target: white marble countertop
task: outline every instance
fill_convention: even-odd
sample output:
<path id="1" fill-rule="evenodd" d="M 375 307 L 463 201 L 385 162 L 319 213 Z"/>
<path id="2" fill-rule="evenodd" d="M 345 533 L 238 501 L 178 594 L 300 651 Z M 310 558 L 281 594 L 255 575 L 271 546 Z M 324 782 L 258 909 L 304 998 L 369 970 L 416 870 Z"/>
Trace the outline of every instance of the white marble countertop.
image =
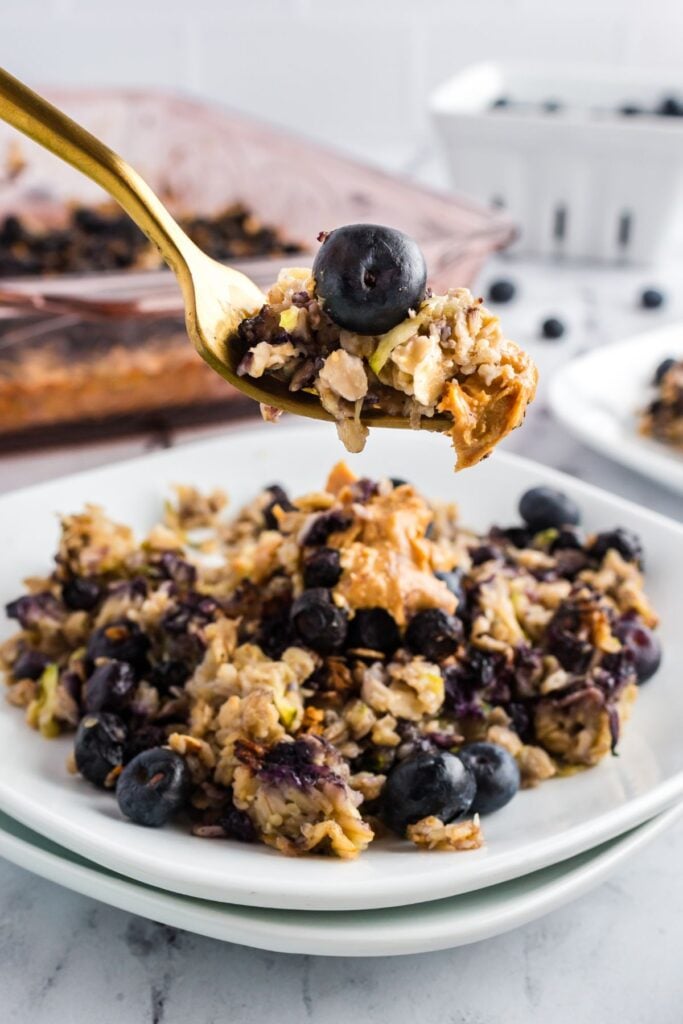
<path id="1" fill-rule="evenodd" d="M 0 862 L 0 995 L 3 1021 L 37 1024 L 148 1022 L 163 1024 L 228 1021 L 232 1024 L 337 1024 L 373 1022 L 463 1024 L 599 1021 L 603 1024 L 680 1024 L 683 1013 L 683 973 L 680 968 L 680 949 L 683 944 L 683 820 L 600 888 L 568 907 L 508 935 L 457 950 L 407 958 L 371 960 L 319 958 L 262 953 L 182 933 L 109 908 Z M 559 364 L 581 350 L 683 317 L 682 263 L 654 272 L 582 269 L 505 261 L 502 257 L 488 267 L 479 287 L 498 276 L 510 277 L 520 285 L 518 299 L 501 310 L 509 333 L 530 348 L 546 381 Z M 506 446 L 673 516 L 683 518 L 681 498 L 588 450 L 556 426 L 547 408 L 543 384 L 531 415 Z M 163 443 L 159 438 L 145 437 L 33 455 L 0 458 L 0 490 L 8 490 L 79 469 L 128 457 Z M 650 283 L 666 289 L 669 299 L 662 310 L 647 313 L 636 308 L 638 290 Z M 540 320 L 555 313 L 569 324 L 568 336 L 556 342 L 538 340 Z M 215 432 L 216 428 L 182 432 L 172 443 Z"/>

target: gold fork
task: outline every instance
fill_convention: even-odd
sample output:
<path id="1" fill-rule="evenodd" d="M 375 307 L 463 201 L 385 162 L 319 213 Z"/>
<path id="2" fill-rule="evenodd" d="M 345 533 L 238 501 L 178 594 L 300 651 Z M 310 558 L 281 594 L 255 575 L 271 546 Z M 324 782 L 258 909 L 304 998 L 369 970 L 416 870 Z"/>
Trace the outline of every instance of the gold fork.
<path id="1" fill-rule="evenodd" d="M 289 392 L 286 385 L 271 378 L 257 381 L 238 376 L 236 370 L 244 353 L 236 342 L 237 327 L 243 318 L 255 314 L 265 302 L 265 295 L 245 274 L 219 263 L 201 251 L 180 227 L 157 196 L 139 174 L 117 154 L 66 115 L 0 67 L 0 117 L 17 129 L 93 180 L 113 197 L 155 245 L 179 282 L 183 295 L 187 332 L 199 355 L 219 374 L 237 389 L 259 402 L 292 413 L 318 419 L 331 420 L 331 416 L 322 408 L 316 395 L 303 391 L 295 393 Z M 409 428 L 408 420 L 370 409 L 361 417 L 367 425 L 400 428 Z M 452 424 L 446 416 L 422 420 L 421 426 L 429 430 L 448 430 Z"/>

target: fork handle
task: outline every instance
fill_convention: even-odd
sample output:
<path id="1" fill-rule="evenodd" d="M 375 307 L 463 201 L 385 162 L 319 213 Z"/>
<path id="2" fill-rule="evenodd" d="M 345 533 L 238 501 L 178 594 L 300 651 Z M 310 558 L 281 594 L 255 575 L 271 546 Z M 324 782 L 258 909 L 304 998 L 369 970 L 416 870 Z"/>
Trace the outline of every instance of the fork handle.
<path id="1" fill-rule="evenodd" d="M 186 278 L 189 263 L 199 254 L 199 250 L 180 227 L 142 177 L 117 154 L 70 118 L 6 71 L 0 67 L 0 117 L 17 129 L 93 180 L 115 199 L 160 251 L 162 256 L 183 284 Z"/>

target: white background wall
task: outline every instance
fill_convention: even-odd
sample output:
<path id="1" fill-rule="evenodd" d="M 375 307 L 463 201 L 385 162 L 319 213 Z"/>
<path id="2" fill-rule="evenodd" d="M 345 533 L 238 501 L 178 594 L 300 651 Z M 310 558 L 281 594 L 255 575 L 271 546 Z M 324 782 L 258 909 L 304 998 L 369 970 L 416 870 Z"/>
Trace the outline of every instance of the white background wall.
<path id="1" fill-rule="evenodd" d="M 156 85 L 204 95 L 343 146 L 398 165 L 409 162 L 429 138 L 424 101 L 433 86 L 463 65 L 486 57 L 667 67 L 683 87 L 683 0 L 395 0 L 0 0 L 2 64 L 31 83 L 87 83 Z"/>

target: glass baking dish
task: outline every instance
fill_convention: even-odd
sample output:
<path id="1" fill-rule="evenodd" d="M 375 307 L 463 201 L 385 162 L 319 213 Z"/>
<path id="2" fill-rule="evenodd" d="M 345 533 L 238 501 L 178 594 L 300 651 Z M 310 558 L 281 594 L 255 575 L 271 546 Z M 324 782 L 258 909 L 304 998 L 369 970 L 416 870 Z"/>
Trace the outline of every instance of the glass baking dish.
<path id="1" fill-rule="evenodd" d="M 156 93 L 112 90 L 44 90 L 55 102 L 123 155 L 144 175 L 177 216 L 215 216 L 236 202 L 244 205 L 261 223 L 273 227 L 283 239 L 305 250 L 300 254 L 232 262 L 267 287 L 283 264 L 309 265 L 319 231 L 341 224 L 362 221 L 391 224 L 416 237 L 425 253 L 434 289 L 470 283 L 489 254 L 512 241 L 515 229 L 505 216 L 458 197 L 446 196 L 339 155 L 309 141 L 198 101 Z M 184 335 L 182 307 L 176 281 L 167 270 L 123 271 L 32 277 L 0 277 L 0 447 L 88 439 L 112 431 L 138 429 L 152 421 L 160 428 L 257 411 L 199 360 Z M 106 199 L 99 187 L 5 125 L 0 123 L 0 223 L 13 214 L 34 229 L 63 228 L 74 205 L 96 206 Z"/>

